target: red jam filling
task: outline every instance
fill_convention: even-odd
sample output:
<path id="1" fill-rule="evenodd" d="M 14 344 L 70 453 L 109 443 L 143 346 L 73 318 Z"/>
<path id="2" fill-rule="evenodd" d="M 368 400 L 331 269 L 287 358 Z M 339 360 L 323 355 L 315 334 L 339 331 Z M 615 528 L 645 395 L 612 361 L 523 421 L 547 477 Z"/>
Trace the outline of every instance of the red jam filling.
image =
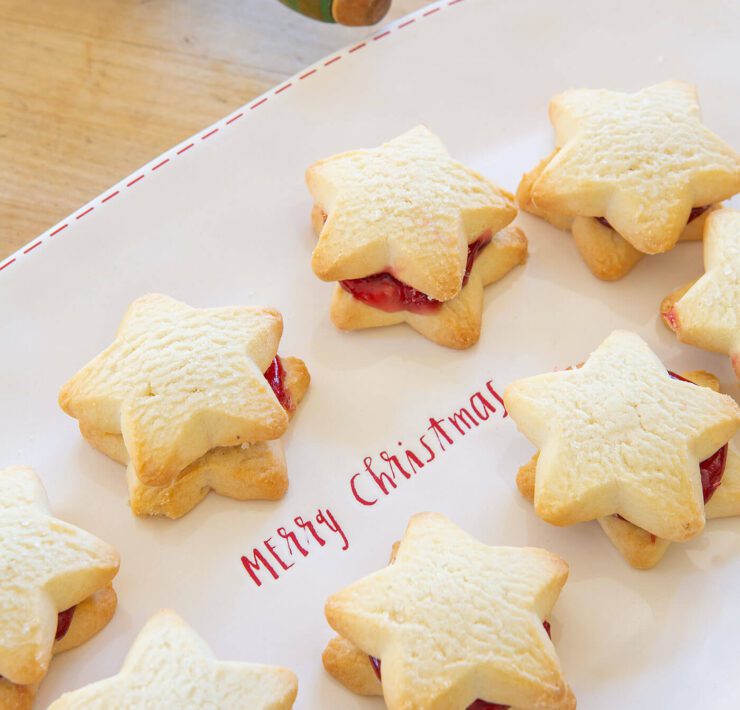
<path id="1" fill-rule="evenodd" d="M 62 639 L 67 633 L 69 629 L 75 612 L 76 606 L 73 606 L 68 609 L 58 613 L 57 626 L 55 637 L 55 641 Z"/>
<path id="2" fill-rule="evenodd" d="M 494 703 L 479 699 L 478 699 L 468 706 L 466 710 L 508 710 L 510 706 Z M 375 657 L 369 656 L 368 657 L 378 680 L 382 680 L 381 673 L 381 661 Z M 551 628 L 549 623 L 546 619 L 543 623 L 543 625 L 549 637 L 551 637 Z"/>
<path id="3" fill-rule="evenodd" d="M 709 205 L 705 206 L 693 207 L 691 211 L 688 219 L 687 224 L 691 222 L 700 216 L 709 209 Z M 613 229 L 610 223 L 603 217 L 596 217 L 596 220 L 604 226 L 608 228 Z"/>
<path id="4" fill-rule="evenodd" d="M 442 306 L 442 302 L 432 298 L 395 278 L 392 274 L 385 272 L 356 279 L 343 280 L 339 282 L 342 288 L 358 300 L 377 309 L 387 312 L 407 311 L 419 314 L 428 314 L 436 311 Z M 483 234 L 474 242 L 468 245 L 468 253 L 466 267 L 462 283 L 462 288 L 466 285 L 469 279 L 471 271 L 476 260 L 486 246 L 491 242 L 492 236 L 489 230 Z"/>
<path id="5" fill-rule="evenodd" d="M 274 359 L 264 374 L 274 393 L 281 405 L 289 412 L 293 410 L 295 406 L 288 390 L 285 385 L 285 371 L 280 357 L 277 354 Z"/>

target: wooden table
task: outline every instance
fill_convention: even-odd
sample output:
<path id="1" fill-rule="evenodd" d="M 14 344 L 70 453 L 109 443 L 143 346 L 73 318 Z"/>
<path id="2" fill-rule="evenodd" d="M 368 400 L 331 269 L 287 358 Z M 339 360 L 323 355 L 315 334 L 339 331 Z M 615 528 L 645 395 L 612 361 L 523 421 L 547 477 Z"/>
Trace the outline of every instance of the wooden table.
<path id="1" fill-rule="evenodd" d="M 347 28 L 310 21 L 272 0 L 0 0 L 0 44 L 3 48 L 0 79 L 0 260 L 146 161 L 328 53 L 370 33 L 367 28 Z M 395 0 L 387 20 L 397 18 L 426 4 L 424 0 Z"/>

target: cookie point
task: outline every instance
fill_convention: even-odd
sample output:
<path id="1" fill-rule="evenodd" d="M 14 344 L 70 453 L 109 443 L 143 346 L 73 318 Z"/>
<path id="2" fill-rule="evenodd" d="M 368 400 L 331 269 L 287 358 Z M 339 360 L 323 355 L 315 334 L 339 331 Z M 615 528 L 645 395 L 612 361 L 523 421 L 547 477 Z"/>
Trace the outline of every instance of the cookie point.
<path id="1" fill-rule="evenodd" d="M 331 281 L 336 280 L 332 272 L 333 264 L 329 262 L 325 256 L 321 245 L 317 245 L 312 253 L 311 266 L 314 273 L 318 278 L 324 281 Z"/>
<path id="2" fill-rule="evenodd" d="M 695 537 L 703 531 L 705 526 L 705 517 L 702 510 L 702 516 L 696 520 L 685 523 L 682 530 L 684 536 L 678 541 L 685 540 L 689 540 Z"/>
<path id="3" fill-rule="evenodd" d="M 663 319 L 667 326 L 674 332 L 678 333 L 680 329 L 680 326 L 677 312 L 675 306 L 671 306 L 666 310 L 661 313 Z"/>

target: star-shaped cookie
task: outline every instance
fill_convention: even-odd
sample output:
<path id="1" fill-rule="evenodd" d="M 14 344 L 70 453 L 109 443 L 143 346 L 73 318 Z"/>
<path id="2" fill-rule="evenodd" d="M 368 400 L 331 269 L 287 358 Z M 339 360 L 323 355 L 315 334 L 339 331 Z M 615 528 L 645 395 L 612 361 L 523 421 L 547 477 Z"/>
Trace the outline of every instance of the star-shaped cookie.
<path id="1" fill-rule="evenodd" d="M 221 710 L 290 710 L 297 693 L 297 679 L 291 671 L 280 667 L 216 660 L 205 642 L 173 612 L 165 610 L 154 615 L 141 630 L 126 658 L 119 674 L 63 695 L 49 706 L 49 710 L 150 710 L 154 708 L 217 708 Z"/>
<path id="2" fill-rule="evenodd" d="M 663 558 L 671 542 L 646 531 L 616 515 L 598 518 L 598 523 L 610 540 L 631 566 L 640 569 L 651 569 Z M 740 456 L 730 443 L 728 450 L 725 468 L 719 485 L 705 504 L 705 511 L 707 519 L 739 516 L 740 512 Z M 534 499 L 537 453 L 529 462 L 520 468 L 517 477 L 517 487 L 524 497 L 532 503 Z M 682 377 L 697 385 L 708 387 L 715 392 L 719 392 L 719 382 L 715 376 L 703 371 L 682 373 Z"/>
<path id="3" fill-rule="evenodd" d="M 275 356 L 282 331 L 282 316 L 274 309 L 251 307 L 196 309 L 163 295 L 153 294 L 138 299 L 129 307 L 113 343 L 64 385 L 59 396 L 60 406 L 83 425 L 108 433 L 121 434 L 138 479 L 149 486 L 170 484 L 184 468 L 214 447 L 280 438 L 287 426 L 288 416 L 263 375 Z"/>
<path id="4" fill-rule="evenodd" d="M 668 81 L 631 94 L 604 90 L 569 90 L 554 98 L 550 105 L 550 117 L 556 133 L 557 150 L 537 168 L 535 175 L 525 176 L 531 211 L 551 213 L 568 217 L 601 217 L 639 252 L 652 254 L 666 251 L 674 246 L 689 220 L 692 208 L 705 207 L 727 198 L 740 191 L 740 155 L 702 124 L 695 87 L 682 82 Z"/>
<path id="5" fill-rule="evenodd" d="M 54 648 L 59 613 L 74 607 L 107 587 L 118 571 L 119 557 L 113 548 L 89 533 L 51 515 L 45 491 L 36 474 L 29 467 L 13 466 L 0 471 L 0 609 L 2 613 L 2 626 L 0 630 L 0 676 L 15 684 L 26 685 L 37 683 L 45 676 Z"/>
<path id="6" fill-rule="evenodd" d="M 441 515 L 426 513 L 412 517 L 392 565 L 364 578 L 330 597 L 325 610 L 330 625 L 347 641 L 382 663 L 382 690 L 388 709 L 415 708 L 465 708 L 478 699 L 520 707 L 575 708 L 575 698 L 563 678 L 556 652 L 543 626 L 567 578 L 567 563 L 547 551 L 534 548 L 489 547 L 476 540 Z"/>
<path id="7" fill-rule="evenodd" d="M 723 209 L 710 214 L 706 224 L 704 238 L 704 256 L 705 274 L 694 283 L 669 295 L 662 303 L 661 310 L 664 320 L 676 333 L 680 341 L 730 356 L 736 375 L 740 379 L 740 211 L 732 209 Z"/>
<path id="8" fill-rule="evenodd" d="M 731 397 L 672 378 L 644 341 L 632 332 L 614 331 L 579 369 L 549 373 L 517 381 L 508 386 L 503 398 L 508 411 L 522 432 L 541 449 L 536 468 L 535 509 L 540 518 L 557 525 L 567 525 L 617 514 L 650 533 L 674 541 L 687 540 L 703 530 L 705 514 L 699 464 L 727 443 L 740 425 L 740 409 Z"/>
<path id="9" fill-rule="evenodd" d="M 407 323 L 413 329 L 440 345 L 460 349 L 471 347 L 480 337 L 483 306 L 483 287 L 499 280 L 515 267 L 527 259 L 527 239 L 520 229 L 510 226 L 493 235 L 490 244 L 484 248 L 473 264 L 468 281 L 456 297 L 442 303 L 436 312 L 421 314 L 406 310 L 387 312 L 363 303 L 338 285 L 335 291 L 331 306 L 331 321 L 340 329 L 351 330 Z"/>
<path id="10" fill-rule="evenodd" d="M 377 148 L 345 152 L 317 162 L 307 170 L 307 184 L 316 204 L 326 216 L 312 260 L 313 271 L 323 280 L 334 281 L 359 278 L 385 272 L 437 301 L 449 301 L 461 291 L 469 245 L 487 231 L 494 235 L 515 218 L 516 210 L 510 196 L 477 173 L 451 158 L 440 140 L 425 127 L 420 126 Z"/>

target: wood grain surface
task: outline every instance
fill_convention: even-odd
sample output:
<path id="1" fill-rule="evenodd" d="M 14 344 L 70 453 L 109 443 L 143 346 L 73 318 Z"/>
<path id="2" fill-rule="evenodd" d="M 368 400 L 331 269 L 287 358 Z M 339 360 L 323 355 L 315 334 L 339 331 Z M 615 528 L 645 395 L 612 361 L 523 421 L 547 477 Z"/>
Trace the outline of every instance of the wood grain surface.
<path id="1" fill-rule="evenodd" d="M 0 43 L 3 49 L 0 77 L 0 260 L 145 162 L 328 53 L 368 34 L 371 30 L 318 23 L 289 10 L 275 0 L 0 0 Z M 395 0 L 386 21 L 397 18 L 426 4 L 423 0 Z"/>

